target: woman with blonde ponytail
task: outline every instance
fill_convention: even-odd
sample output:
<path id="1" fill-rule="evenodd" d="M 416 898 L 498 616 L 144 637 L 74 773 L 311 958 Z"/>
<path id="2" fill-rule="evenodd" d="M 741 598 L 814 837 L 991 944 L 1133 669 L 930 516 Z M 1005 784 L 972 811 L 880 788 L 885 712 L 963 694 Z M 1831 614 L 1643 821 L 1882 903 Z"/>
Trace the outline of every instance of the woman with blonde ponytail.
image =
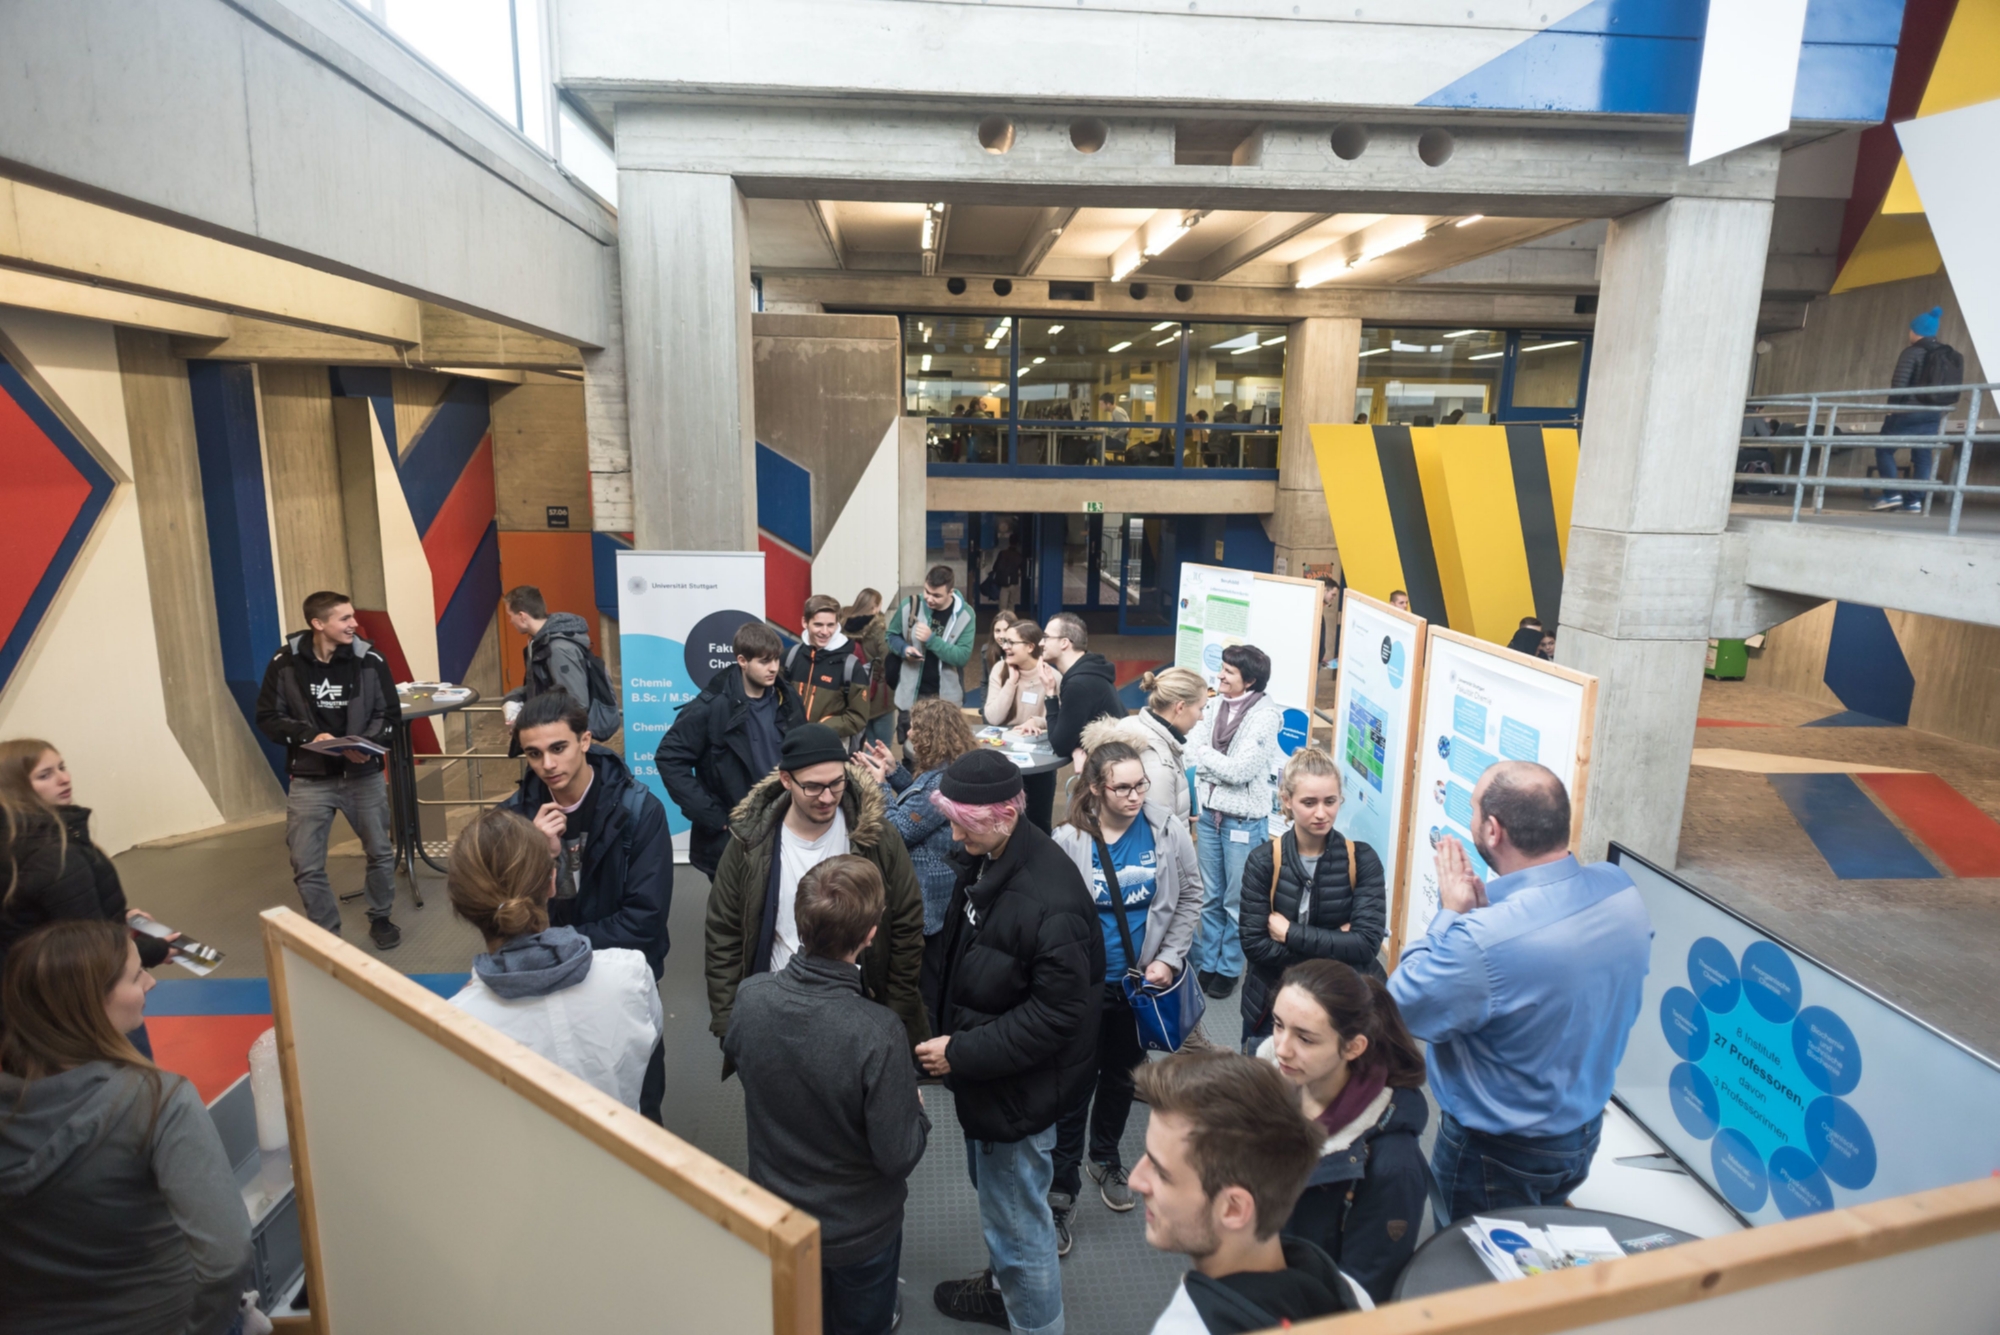
<path id="1" fill-rule="evenodd" d="M 533 825 L 510 811 L 495 808 L 460 833 L 450 855 L 447 889 L 455 913 L 482 934 L 488 950 L 474 959 L 471 978 L 452 1003 L 636 1111 L 648 1062 L 662 1035 L 662 1008 L 651 969 L 643 954 L 631 949 L 597 949 L 573 927 L 550 927 L 547 903 L 554 888 L 554 865 L 547 839 Z"/>

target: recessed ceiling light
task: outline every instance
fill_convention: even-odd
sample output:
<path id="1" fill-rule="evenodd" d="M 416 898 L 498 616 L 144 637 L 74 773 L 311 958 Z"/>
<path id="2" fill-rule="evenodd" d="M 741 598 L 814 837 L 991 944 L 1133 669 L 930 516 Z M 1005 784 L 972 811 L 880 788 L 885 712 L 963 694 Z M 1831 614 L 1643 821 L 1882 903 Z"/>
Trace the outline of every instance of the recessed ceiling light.
<path id="1" fill-rule="evenodd" d="M 1484 360 L 1496 358 L 1504 356 L 1504 351 L 1497 351 L 1481 354 L 1472 355 L 1468 360 Z"/>
<path id="2" fill-rule="evenodd" d="M 1522 347 L 1518 350 L 1523 354 L 1545 350 L 1567 347 L 1576 345 L 1576 339 Z"/>
<path id="3" fill-rule="evenodd" d="M 1128 340 L 1113 345 L 1107 349 L 1108 352 L 1115 353 L 1128 349 L 1132 343 Z"/>
<path id="4" fill-rule="evenodd" d="M 1464 329 L 1456 331 L 1451 331 L 1441 336 L 1447 338 L 1454 338 L 1466 336 L 1483 332 L 1477 329 Z"/>
<path id="5" fill-rule="evenodd" d="M 1037 356 L 1032 359 L 1032 364 L 1037 365 L 1043 364 L 1046 358 L 1041 356 Z"/>
<path id="6" fill-rule="evenodd" d="M 1361 352 L 1357 355 L 1361 358 L 1364 358 L 1388 352 L 1390 349 L 1386 347 L 1378 347 Z"/>
<path id="7" fill-rule="evenodd" d="M 1064 325 L 1060 324 L 1051 324 L 1047 332 L 1051 335 L 1059 333 L 1063 330 Z"/>
<path id="8" fill-rule="evenodd" d="M 1164 321 L 1152 326 L 1152 332 L 1158 332 L 1173 327 L 1176 322 L 1170 321 Z"/>

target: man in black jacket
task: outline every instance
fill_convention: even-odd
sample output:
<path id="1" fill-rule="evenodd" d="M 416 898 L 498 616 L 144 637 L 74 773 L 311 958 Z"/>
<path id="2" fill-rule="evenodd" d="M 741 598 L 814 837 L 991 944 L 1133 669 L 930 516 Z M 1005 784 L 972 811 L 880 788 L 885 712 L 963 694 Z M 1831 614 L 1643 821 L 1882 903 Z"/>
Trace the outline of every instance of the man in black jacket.
<path id="1" fill-rule="evenodd" d="M 1135 1081 L 1150 1110 L 1145 1154 L 1133 1171 L 1130 1185 L 1146 1202 L 1146 1237 L 1153 1248 L 1187 1254 L 1194 1263 L 1152 1330 L 1155 1335 L 1233 1335 L 1290 1325 L 1321 1316 L 1372 1307 L 1372 1301 L 1316 1244 L 1279 1233 L 1318 1162 L 1323 1133 L 1303 1116 L 1298 1095 L 1269 1062 L 1214 1049 L 1181 1054 L 1137 1068 Z"/>
<path id="2" fill-rule="evenodd" d="M 337 935 L 341 928 L 340 910 L 325 868 L 330 828 L 336 810 L 346 817 L 366 852 L 366 894 L 370 936 L 379 951 L 400 945 L 400 931 L 392 921 L 395 861 L 383 760 L 401 716 L 394 680 L 384 659 L 358 636 L 356 612 L 346 594 L 321 590 L 303 602 L 308 629 L 291 635 L 267 666 L 256 708 L 257 727 L 272 741 L 288 748 L 287 842 L 295 881 L 309 920 Z M 347 748 L 333 755 L 306 749 L 308 745 L 353 736 L 374 744 L 380 751 Z"/>
<path id="3" fill-rule="evenodd" d="M 1963 376 L 1963 364 L 1956 351 L 1938 341 L 1942 309 L 1937 305 L 1911 319 L 1906 343 L 1892 371 L 1891 388 L 1900 389 L 1925 383 L 1958 384 Z M 1939 432 L 1944 413 L 1937 406 L 1927 410 L 1900 410 L 1886 415 L 1881 430 L 1882 435 L 1934 435 Z M 1871 509 L 1922 512 L 1924 492 L 1887 490 Z M 1929 480 L 1934 453 L 1932 446 L 1911 446 L 1911 479 Z M 1898 477 L 1895 447 L 1877 447 L 1878 473 L 1884 479 L 1893 480 Z M 1941 398 L 1947 407 L 1956 401 L 1957 393 L 1891 396 L 1890 402 L 1934 403 Z M 1935 354 L 1942 355 L 1947 366 L 1956 365 L 1956 374 L 1941 371 L 1947 378 L 1940 380 L 1924 376 L 1927 361 Z"/>
<path id="4" fill-rule="evenodd" d="M 673 851 L 664 805 L 633 778 L 616 753 L 593 743 L 584 709 L 564 692 L 555 690 L 526 702 L 517 718 L 514 735 L 527 764 L 516 792 L 501 805 L 533 823 L 547 838 L 555 861 L 556 887 L 548 903 L 550 925 L 572 927 L 599 949 L 632 949 L 644 955 L 656 979 L 661 975 L 669 943 L 667 924 L 673 885 Z M 663 1047 L 656 1045 L 642 1085 L 640 1112 L 658 1122 L 664 1092 Z"/>
<path id="5" fill-rule="evenodd" d="M 1026 804 L 1019 769 L 997 752 L 979 748 L 950 764 L 936 798 L 965 854 L 944 929 L 948 936 L 939 986 L 938 1036 L 917 1045 L 916 1055 L 928 1074 L 947 1077 L 964 1135 L 991 1264 L 977 1276 L 938 1285 L 933 1300 L 952 1318 L 1033 1332 L 1058 1325 L 1063 1309 L 1056 1231 L 1049 1203 L 1057 1119 L 1084 1098 L 1093 1081 L 1105 955 L 1093 901 L 1074 862 L 1045 834 L 1021 817 Z"/>
<path id="6" fill-rule="evenodd" d="M 737 665 L 719 672 L 695 699 L 683 704 L 655 752 L 656 767 L 667 792 L 691 824 L 689 862 L 711 880 L 729 841 L 729 816 L 751 789 L 776 769 L 783 735 L 806 720 L 799 692 L 782 677 L 782 645 L 776 633 L 760 621 L 751 621 L 738 628 L 732 641 Z"/>
<path id="7" fill-rule="evenodd" d="M 1050 745 L 1057 756 L 1071 756 L 1079 772 L 1082 767 L 1081 737 L 1084 729 L 1099 717 L 1123 718 L 1127 713 L 1117 694 L 1115 668 L 1100 654 L 1086 652 L 1087 632 L 1081 618 L 1073 613 L 1062 613 L 1051 619 L 1045 630 L 1042 646 L 1042 658 L 1063 674 L 1056 694 L 1046 703 Z"/>

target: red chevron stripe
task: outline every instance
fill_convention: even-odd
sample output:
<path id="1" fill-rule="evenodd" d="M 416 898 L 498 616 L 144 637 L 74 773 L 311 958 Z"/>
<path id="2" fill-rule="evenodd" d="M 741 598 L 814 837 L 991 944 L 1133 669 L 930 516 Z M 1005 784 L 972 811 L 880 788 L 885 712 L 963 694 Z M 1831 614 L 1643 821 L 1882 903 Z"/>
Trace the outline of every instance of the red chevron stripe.
<path id="1" fill-rule="evenodd" d="M 483 437 L 422 540 L 433 580 L 433 599 L 437 617 L 442 618 L 488 528 L 495 520 L 496 507 L 491 436 Z"/>

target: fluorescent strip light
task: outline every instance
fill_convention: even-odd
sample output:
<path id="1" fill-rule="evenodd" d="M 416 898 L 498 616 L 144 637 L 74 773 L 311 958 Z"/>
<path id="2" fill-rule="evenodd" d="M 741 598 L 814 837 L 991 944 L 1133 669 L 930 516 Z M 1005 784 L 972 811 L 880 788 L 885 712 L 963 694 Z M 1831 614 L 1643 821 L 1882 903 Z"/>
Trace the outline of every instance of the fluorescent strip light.
<path id="1" fill-rule="evenodd" d="M 1252 344 L 1248 346 L 1232 350 L 1231 356 L 1243 355 L 1248 352 L 1258 350 L 1258 345 Z"/>
<path id="2" fill-rule="evenodd" d="M 920 363 L 920 371 L 927 372 L 931 367 L 932 356 L 928 353 L 922 355 Z"/>
<path id="3" fill-rule="evenodd" d="M 1442 336 L 1448 338 L 1455 338 L 1479 333 L 1484 331 L 1476 329 L 1463 329 L 1461 330 L 1448 332 Z"/>
<path id="4" fill-rule="evenodd" d="M 1364 351 L 1358 354 L 1359 358 L 1364 358 L 1385 353 L 1391 350 L 1386 347 L 1379 347 Z"/>
<path id="5" fill-rule="evenodd" d="M 1461 228 L 1482 221 L 1485 215 L 1479 215 L 1475 214 L 1458 221 L 1455 226 Z"/>
<path id="6" fill-rule="evenodd" d="M 1032 365 L 1038 365 L 1043 364 L 1047 358 L 1040 356 L 1032 358 Z"/>
<path id="7" fill-rule="evenodd" d="M 1064 325 L 1060 324 L 1053 324 L 1049 326 L 1048 334 L 1053 335 L 1059 333 L 1063 330 Z"/>
<path id="8" fill-rule="evenodd" d="M 1178 334 L 1174 334 L 1165 339 L 1160 340 L 1156 343 L 1156 347 L 1163 347 L 1173 343 L 1178 338 Z"/>
<path id="9" fill-rule="evenodd" d="M 1575 346 L 1577 341 L 1569 340 L 1522 347 L 1518 350 L 1523 354 L 1551 349 Z"/>
<path id="10" fill-rule="evenodd" d="M 1173 327 L 1176 322 L 1170 321 L 1164 321 L 1152 326 L 1152 332 L 1158 332 Z"/>
<path id="11" fill-rule="evenodd" d="M 1116 282 L 1122 280 L 1135 270 L 1146 257 L 1141 253 L 1135 253 L 1121 268 L 1114 262 L 1110 275 L 1110 281 Z"/>
<path id="12" fill-rule="evenodd" d="M 1017 376 L 1023 376 L 1029 373 L 1034 369 L 1033 365 L 1020 367 L 1016 372 Z"/>
<path id="13" fill-rule="evenodd" d="M 1497 351 L 1488 353 L 1472 355 L 1467 360 L 1486 360 L 1504 356 L 1504 351 Z"/>
<path id="14" fill-rule="evenodd" d="M 1273 346 L 1286 342 L 1286 335 L 1282 335 L 1265 341 L 1262 346 L 1267 348 Z"/>
<path id="15" fill-rule="evenodd" d="M 1115 353 L 1123 351 L 1131 347 L 1131 342 L 1128 340 L 1113 345 L 1106 350 L 1110 353 Z"/>
<path id="16" fill-rule="evenodd" d="M 1003 332 L 1007 330 L 1011 327 L 1012 321 L 1011 315 L 1003 318 L 998 327 L 998 330 Z"/>

